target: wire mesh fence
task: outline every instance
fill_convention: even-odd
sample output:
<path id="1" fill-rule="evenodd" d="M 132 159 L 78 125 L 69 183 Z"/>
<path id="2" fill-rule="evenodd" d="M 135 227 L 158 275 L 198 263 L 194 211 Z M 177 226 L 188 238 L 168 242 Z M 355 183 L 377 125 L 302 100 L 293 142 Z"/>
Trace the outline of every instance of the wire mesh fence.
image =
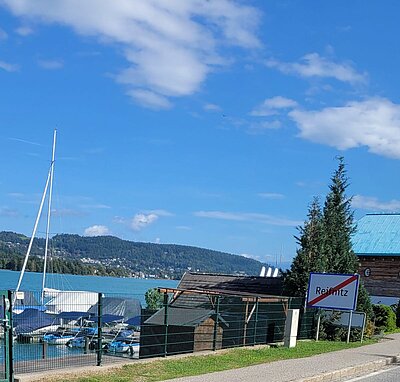
<path id="1" fill-rule="evenodd" d="M 239 295 L 198 293 L 164 294 L 164 303 L 156 310 L 145 309 L 142 305 L 143 296 L 86 292 L 70 292 L 48 291 L 44 297 L 38 292 L 26 292 L 13 296 L 13 356 L 15 374 L 76 366 L 97 365 L 121 360 L 157 357 L 211 350 L 274 343 L 283 341 L 287 310 L 302 307 L 302 299 L 277 297 L 267 299 L 252 295 L 244 297 Z M 298 338 L 311 338 L 314 321 L 313 311 L 300 316 Z M 0 379 L 3 353 L 0 349 Z"/>

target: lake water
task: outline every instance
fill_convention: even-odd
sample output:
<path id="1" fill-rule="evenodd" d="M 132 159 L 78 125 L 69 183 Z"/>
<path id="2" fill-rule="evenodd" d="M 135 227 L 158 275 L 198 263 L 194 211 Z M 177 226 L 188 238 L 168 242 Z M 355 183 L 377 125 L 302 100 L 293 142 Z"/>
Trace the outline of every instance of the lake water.
<path id="1" fill-rule="evenodd" d="M 176 287 L 179 281 L 175 280 L 153 279 L 126 278 L 91 276 L 49 274 L 48 273 L 46 287 L 62 290 L 75 290 L 101 292 L 107 294 L 118 294 L 129 295 L 138 299 L 144 304 L 144 294 L 148 289 L 156 287 Z M 31 291 L 40 291 L 42 283 L 42 273 L 26 272 L 21 286 L 20 290 Z M 16 289 L 20 272 L 5 270 L 0 270 L 0 290 Z"/>

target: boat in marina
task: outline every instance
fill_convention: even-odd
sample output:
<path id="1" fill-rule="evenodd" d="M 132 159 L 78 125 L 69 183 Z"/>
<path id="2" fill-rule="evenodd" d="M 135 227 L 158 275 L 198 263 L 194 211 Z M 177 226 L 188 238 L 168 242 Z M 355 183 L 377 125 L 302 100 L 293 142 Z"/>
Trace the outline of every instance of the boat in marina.
<path id="1" fill-rule="evenodd" d="M 62 332 L 56 332 L 58 331 L 51 333 L 46 333 L 43 337 L 43 341 L 48 343 L 50 345 L 64 345 L 75 337 L 75 335 L 73 334 Z"/>

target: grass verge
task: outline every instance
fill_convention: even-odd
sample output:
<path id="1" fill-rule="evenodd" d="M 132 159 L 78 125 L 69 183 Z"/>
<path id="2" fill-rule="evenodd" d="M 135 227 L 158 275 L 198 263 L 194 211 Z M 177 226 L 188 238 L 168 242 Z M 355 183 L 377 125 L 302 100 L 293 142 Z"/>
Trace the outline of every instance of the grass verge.
<path id="1" fill-rule="evenodd" d="M 76 377 L 52 378 L 52 381 L 75 382 L 144 382 L 161 381 L 174 378 L 204 374 L 219 371 L 238 368 L 280 360 L 307 357 L 323 353 L 357 347 L 375 342 L 371 339 L 362 344 L 358 343 L 352 343 L 348 344 L 341 342 L 321 341 L 317 342 L 313 341 L 298 342 L 297 347 L 290 349 L 281 347 L 275 348 L 268 348 L 264 347 L 256 348 L 248 348 L 232 349 L 218 354 L 190 356 L 178 359 L 170 359 L 156 360 L 152 362 L 138 363 L 130 365 L 126 365 L 108 372 L 81 377 L 77 376 Z"/>

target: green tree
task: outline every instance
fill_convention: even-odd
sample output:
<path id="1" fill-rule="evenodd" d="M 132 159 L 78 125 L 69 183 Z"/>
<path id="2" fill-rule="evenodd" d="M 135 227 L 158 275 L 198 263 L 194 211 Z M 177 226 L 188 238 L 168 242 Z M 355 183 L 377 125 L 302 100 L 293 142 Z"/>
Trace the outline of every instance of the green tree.
<path id="1" fill-rule="evenodd" d="M 324 248 L 324 254 L 327 264 L 327 269 L 329 272 L 346 273 L 355 273 L 358 269 L 358 260 L 352 249 L 351 236 L 356 230 L 354 222 L 353 212 L 351 208 L 351 198 L 347 197 L 346 193 L 349 183 L 343 157 L 338 157 L 339 164 L 331 179 L 330 191 L 327 196 L 325 202 L 323 212 Z"/>
<path id="2" fill-rule="evenodd" d="M 285 278 L 284 285 L 285 293 L 293 296 L 304 297 L 306 293 L 308 282 L 310 272 L 323 272 L 326 268 L 326 263 L 325 258 L 322 254 L 323 250 L 323 233 L 322 214 L 320 204 L 318 198 L 314 198 L 308 210 L 308 218 L 304 225 L 297 228 L 299 232 L 299 236 L 295 236 L 299 248 L 296 256 Z"/>
<path id="3" fill-rule="evenodd" d="M 331 179 L 330 191 L 327 196 L 325 202 L 323 212 L 324 242 L 324 252 L 323 254 L 326 259 L 328 272 L 343 273 L 357 273 L 360 262 L 352 249 L 351 236 L 356 232 L 356 226 L 354 222 L 354 214 L 351 205 L 352 198 L 346 196 L 346 191 L 349 185 L 349 181 L 343 157 L 338 157 L 338 167 Z M 357 309 L 366 313 L 369 318 L 372 316 L 372 306 L 369 295 L 364 286 L 360 283 L 358 295 Z"/>
<path id="4" fill-rule="evenodd" d="M 151 288 L 146 291 L 145 295 L 145 299 L 147 307 L 147 309 L 154 310 L 156 310 L 162 307 L 163 303 L 163 294 L 159 292 L 157 288 Z"/>
<path id="5" fill-rule="evenodd" d="M 357 273 L 359 264 L 357 257 L 352 249 L 351 237 L 355 232 L 356 228 L 351 205 L 351 197 L 346 197 L 346 191 L 349 185 L 349 181 L 343 157 L 338 157 L 338 167 L 331 178 L 331 182 L 322 213 L 317 199 L 314 199 L 309 209 L 308 218 L 303 227 L 298 228 L 300 235 L 296 238 L 299 248 L 290 270 L 285 277 L 285 290 L 288 295 L 304 297 L 310 272 L 351 273 Z M 365 312 L 369 318 L 372 313 L 372 305 L 368 294 L 363 285 L 360 285 L 358 297 L 357 309 Z"/>

